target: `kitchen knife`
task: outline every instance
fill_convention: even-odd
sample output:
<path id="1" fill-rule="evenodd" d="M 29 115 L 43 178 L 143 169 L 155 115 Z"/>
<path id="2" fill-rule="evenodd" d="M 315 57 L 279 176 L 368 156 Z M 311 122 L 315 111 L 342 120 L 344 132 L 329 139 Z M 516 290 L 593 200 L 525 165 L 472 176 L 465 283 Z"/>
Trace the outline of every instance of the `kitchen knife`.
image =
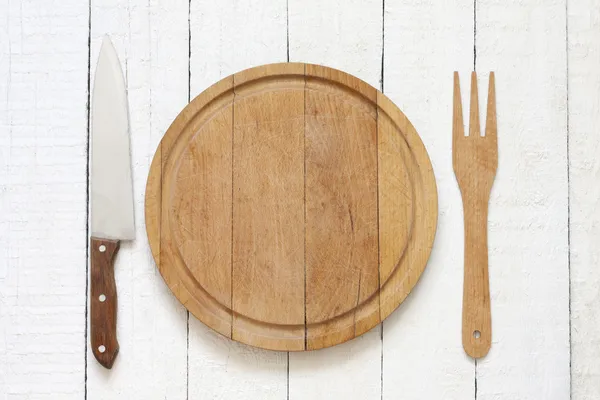
<path id="1" fill-rule="evenodd" d="M 117 297 L 114 273 L 114 261 L 119 248 L 120 240 L 133 240 L 135 235 L 133 208 L 133 192 L 132 188 L 127 99 L 125 85 L 120 63 L 110 39 L 106 36 L 103 40 L 96 70 L 92 99 L 91 150 L 91 234 L 90 242 L 91 268 L 90 284 L 91 288 L 90 312 L 91 318 L 91 344 L 93 353 L 100 364 L 107 368 L 111 368 L 119 350 L 116 334 Z"/>

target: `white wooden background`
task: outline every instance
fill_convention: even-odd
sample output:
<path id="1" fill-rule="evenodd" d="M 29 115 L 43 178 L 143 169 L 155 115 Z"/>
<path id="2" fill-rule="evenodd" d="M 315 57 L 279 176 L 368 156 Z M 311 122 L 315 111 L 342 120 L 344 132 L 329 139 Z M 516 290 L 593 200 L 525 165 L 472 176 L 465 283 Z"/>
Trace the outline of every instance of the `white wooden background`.
<path id="1" fill-rule="evenodd" d="M 600 93 L 600 0 L 88 0 L 0 0 L 0 399 L 218 399 L 252 400 L 361 399 L 600 400 Z M 417 128 L 431 156 L 438 184 L 440 215 L 434 251 L 422 279 L 407 300 L 383 325 L 348 343 L 318 352 L 285 354 L 258 350 L 221 338 L 189 315 L 171 294 L 155 268 L 146 240 L 143 216 L 144 187 L 153 152 L 168 125 L 189 100 L 218 79 L 251 66 L 288 60 L 319 63 L 345 70 L 381 89 L 401 108 Z M 100 368 L 89 349 L 87 302 L 87 168 L 90 83 L 104 33 L 111 36 L 123 63 L 129 96 L 137 236 L 135 242 L 123 244 L 116 267 L 119 301 L 118 332 L 121 350 L 112 371 Z M 469 73 L 475 67 L 480 74 L 481 110 L 485 110 L 487 72 L 497 72 L 499 167 L 490 204 L 490 271 L 494 343 L 488 356 L 476 364 L 464 354 L 461 343 L 462 259 L 462 204 L 451 166 L 452 71 L 461 72 L 466 105 Z"/>

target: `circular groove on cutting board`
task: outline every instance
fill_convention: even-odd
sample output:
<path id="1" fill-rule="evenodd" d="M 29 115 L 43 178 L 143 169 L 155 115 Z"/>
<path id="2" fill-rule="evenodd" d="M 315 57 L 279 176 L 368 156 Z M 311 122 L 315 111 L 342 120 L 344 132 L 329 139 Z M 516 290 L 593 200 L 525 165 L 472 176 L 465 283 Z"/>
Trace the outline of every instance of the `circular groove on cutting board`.
<path id="1" fill-rule="evenodd" d="M 432 247 L 437 223 L 437 193 L 431 163 L 417 132 L 401 111 L 383 94 L 357 78 L 337 70 L 312 64 L 288 63 L 259 66 L 222 79 L 195 98 L 176 118 L 160 143 L 151 166 L 146 193 L 146 223 L 150 246 L 161 275 L 177 298 L 195 316 L 216 331 L 239 342 L 272 350 L 302 351 L 327 347 L 349 340 L 370 330 L 397 308 L 413 288 L 424 269 Z"/>

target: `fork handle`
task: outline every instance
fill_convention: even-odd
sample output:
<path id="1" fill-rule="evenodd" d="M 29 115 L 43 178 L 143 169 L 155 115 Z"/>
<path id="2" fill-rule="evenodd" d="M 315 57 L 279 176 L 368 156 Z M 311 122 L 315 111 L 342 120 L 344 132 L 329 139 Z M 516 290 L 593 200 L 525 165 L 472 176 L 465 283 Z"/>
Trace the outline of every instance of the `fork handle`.
<path id="1" fill-rule="evenodd" d="M 489 287 L 488 264 L 487 226 L 488 214 L 488 202 L 489 196 L 478 196 L 475 200 L 468 196 L 463 196 L 465 238 L 464 243 L 464 262 L 463 311 L 463 325 L 462 330 L 463 346 L 466 353 L 474 358 L 484 357 L 488 352 L 491 346 L 491 313 Z"/>

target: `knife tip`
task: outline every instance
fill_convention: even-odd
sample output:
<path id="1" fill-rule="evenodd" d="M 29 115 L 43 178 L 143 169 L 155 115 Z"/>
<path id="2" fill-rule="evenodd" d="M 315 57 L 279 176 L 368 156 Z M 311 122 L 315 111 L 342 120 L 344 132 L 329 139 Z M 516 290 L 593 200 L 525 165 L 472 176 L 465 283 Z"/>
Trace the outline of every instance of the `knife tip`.
<path id="1" fill-rule="evenodd" d="M 113 44 L 112 43 L 112 42 L 109 35 L 108 34 L 104 34 L 103 36 L 102 43 L 102 47 L 108 46 Z"/>

